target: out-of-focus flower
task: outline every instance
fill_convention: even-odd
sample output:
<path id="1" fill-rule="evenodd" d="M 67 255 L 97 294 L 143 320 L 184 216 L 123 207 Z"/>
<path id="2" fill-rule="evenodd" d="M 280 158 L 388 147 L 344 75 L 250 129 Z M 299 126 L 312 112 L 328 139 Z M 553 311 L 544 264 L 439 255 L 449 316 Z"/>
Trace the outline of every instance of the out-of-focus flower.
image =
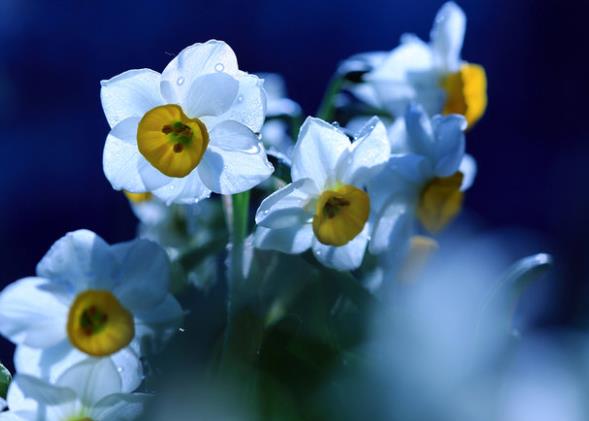
<path id="1" fill-rule="evenodd" d="M 209 196 L 211 191 L 222 194 L 233 194 L 250 189 L 269 177 L 273 170 L 267 159 L 264 148 L 257 135 L 264 121 L 266 102 L 261 80 L 238 69 L 237 60 L 231 48 L 223 42 L 212 40 L 202 44 L 195 44 L 183 50 L 168 65 L 161 74 L 148 69 L 130 70 L 102 83 L 101 98 L 105 114 L 111 128 L 105 144 L 103 163 L 105 174 L 115 189 L 138 193 L 150 192 L 167 203 L 193 203 Z"/>
<path id="2" fill-rule="evenodd" d="M 308 118 L 304 124 L 294 150 L 291 172 L 293 182 L 269 196 L 263 201 L 256 214 L 257 229 L 255 243 L 258 248 L 278 250 L 287 253 L 301 253 L 312 247 L 315 257 L 325 265 L 337 269 L 346 270 L 357 268 L 362 262 L 369 235 L 369 217 L 372 205 L 370 195 L 362 188 L 382 169 L 388 158 L 390 150 L 384 125 L 376 118 L 370 121 L 353 143 L 339 128 L 317 118 Z"/>
<path id="3" fill-rule="evenodd" d="M 291 157 L 294 146 L 294 142 L 289 132 L 293 121 L 301 118 L 301 108 L 297 103 L 287 97 L 287 92 L 285 83 L 283 79 L 279 74 L 269 73 L 258 74 L 264 81 L 264 86 L 267 96 L 267 119 L 262 129 L 262 140 L 266 148 L 269 155 L 272 155 L 289 165 L 291 162 Z"/>
<path id="4" fill-rule="evenodd" d="M 407 108 L 404 124 L 399 125 L 398 136 L 393 139 L 394 149 L 402 153 L 396 153 L 391 156 L 386 166 L 369 184 L 368 190 L 374 198 L 375 225 L 370 246 L 371 252 L 375 254 L 387 253 L 387 260 L 392 261 L 391 254 L 397 255 L 405 250 L 409 244 L 409 240 L 414 233 L 417 220 L 429 233 L 436 233 L 445 227 L 460 212 L 463 199 L 463 191 L 469 188 L 474 181 L 476 166 L 473 159 L 465 155 L 465 140 L 463 131 L 467 124 L 462 116 L 455 115 L 430 119 L 421 107 L 413 105 Z"/>
<path id="5" fill-rule="evenodd" d="M 412 35 L 407 34 L 402 37 L 401 45 L 388 53 L 376 53 L 359 55 L 352 58 L 349 63 L 363 63 L 368 70 L 364 77 L 367 84 L 361 84 L 353 89 L 360 98 L 379 108 L 384 108 L 396 117 L 402 116 L 407 105 L 412 101 L 421 103 L 430 116 L 438 114 L 460 114 L 465 116 L 469 127 L 476 123 L 483 115 L 487 106 L 486 79 L 485 70 L 480 65 L 464 62 L 461 58 L 461 54 L 466 24 L 466 18 L 459 6 L 452 2 L 447 2 L 438 12 L 430 36 L 431 40 L 429 44 Z"/>
<path id="6" fill-rule="evenodd" d="M 28 375 L 18 374 L 10 387 L 7 400 L 9 411 L 0 414 L 0 420 L 31 421 L 43 420 L 50 421 L 108 421 L 117 420 L 121 421 L 134 420 L 143 412 L 144 405 L 149 395 L 138 393 L 123 393 L 122 382 L 116 367 L 110 359 L 102 359 L 95 362 L 88 360 L 76 364 L 65 371 L 54 384 L 50 384 L 45 381 Z"/>
<path id="7" fill-rule="evenodd" d="M 170 272 L 169 259 L 163 249 L 153 242 L 142 239 L 110 246 L 94 233 L 86 230 L 80 230 L 68 234 L 56 242 L 37 266 L 37 277 L 24 278 L 6 287 L 0 294 L 0 332 L 17 345 L 15 363 L 18 372 L 31 374 L 53 380 L 69 365 L 88 356 L 110 357 L 117 366 L 136 367 L 135 373 L 140 373 L 140 365 L 137 360 L 142 338 L 150 336 L 160 339 L 169 335 L 179 322 L 182 314 L 178 303 L 168 290 Z M 125 384 L 131 387 L 142 380 L 127 369 Z"/>

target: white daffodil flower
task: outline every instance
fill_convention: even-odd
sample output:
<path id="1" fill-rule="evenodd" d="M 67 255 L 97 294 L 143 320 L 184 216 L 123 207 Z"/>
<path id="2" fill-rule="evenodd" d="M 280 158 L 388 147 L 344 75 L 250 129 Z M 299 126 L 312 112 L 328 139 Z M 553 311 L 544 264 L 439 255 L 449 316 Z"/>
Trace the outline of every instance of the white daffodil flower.
<path id="1" fill-rule="evenodd" d="M 274 170 L 267 160 L 264 148 L 256 134 L 261 130 L 265 116 L 266 100 L 261 80 L 238 69 L 237 59 L 231 48 L 223 42 L 212 40 L 202 44 L 195 44 L 183 50 L 167 66 L 161 74 L 149 69 L 130 70 L 102 83 L 101 98 L 104 111 L 111 129 L 105 144 L 103 160 L 104 171 L 113 188 L 136 193 L 150 192 L 167 203 L 194 203 L 209 196 L 211 192 L 223 194 L 232 194 L 248 190 L 268 178 Z"/>
<path id="2" fill-rule="evenodd" d="M 135 420 L 142 412 L 149 395 L 140 393 L 124 393 L 123 384 L 116 367 L 110 359 L 101 359 L 96 361 L 87 360 L 76 364 L 68 369 L 52 384 L 32 376 L 21 374 L 17 374 L 10 386 L 7 398 L 9 411 L 0 413 L 0 421 L 31 421 L 118 421 Z"/>
<path id="3" fill-rule="evenodd" d="M 164 250 L 155 243 L 142 239 L 110 246 L 94 233 L 86 230 L 80 230 L 68 234 L 56 242 L 37 265 L 37 277 L 24 278 L 6 287 L 0 294 L 0 333 L 16 344 L 15 363 L 18 372 L 42 377 L 52 381 L 69 366 L 89 356 L 111 358 L 115 365 L 129 368 L 123 373 L 125 390 L 133 390 L 141 381 L 141 367 L 137 355 L 140 351 L 140 340 L 149 337 L 155 341 L 164 340 L 178 327 L 182 313 L 179 304 L 168 291 L 170 271 L 169 259 Z"/>
<path id="4" fill-rule="evenodd" d="M 465 154 L 465 136 L 466 120 L 461 115 L 437 116 L 431 120 L 421 106 L 412 105 L 407 108 L 404 122 L 397 125 L 391 133 L 394 137 L 393 153 L 385 167 L 369 184 L 368 191 L 374 198 L 375 224 L 370 243 L 370 251 L 375 254 L 400 255 L 410 246 L 410 238 L 415 234 L 417 220 L 429 233 L 437 233 L 456 217 L 461 209 L 464 191 L 472 185 L 476 172 L 476 164 L 473 158 Z"/>
<path id="5" fill-rule="evenodd" d="M 429 44 L 424 42 L 414 35 L 407 34 L 402 37 L 400 46 L 385 55 L 376 53 L 371 56 L 372 70 L 364 77 L 373 92 L 368 92 L 366 84 L 359 88 L 359 96 L 373 105 L 387 109 L 394 117 L 402 116 L 407 105 L 411 102 L 422 104 L 430 116 L 438 114 L 460 114 L 465 116 L 469 127 L 476 123 L 483 115 L 487 105 L 486 82 L 486 71 L 479 65 L 468 63 L 460 59 L 466 25 L 466 18 L 460 7 L 451 1 L 442 6 L 436 17 L 430 36 L 431 40 Z"/>
<path id="6" fill-rule="evenodd" d="M 257 229 L 255 239 L 255 246 L 262 249 L 273 249 L 288 253 L 301 253 L 312 247 L 314 255 L 323 265 L 342 270 L 350 270 L 359 267 L 362 262 L 369 236 L 369 217 L 372 205 L 370 196 L 363 188 L 382 168 L 389 157 L 390 149 L 384 125 L 376 118 L 370 121 L 353 143 L 340 129 L 320 119 L 308 118 L 303 125 L 293 153 L 291 172 L 293 182 L 266 198 L 259 207 L 256 216 Z"/>
<path id="7" fill-rule="evenodd" d="M 294 119 L 301 118 L 301 108 L 297 103 L 287 97 L 286 85 L 283 78 L 279 74 L 271 73 L 263 73 L 258 75 L 264 80 L 264 88 L 267 95 L 267 119 L 262 129 L 262 140 L 267 150 L 268 154 L 274 156 L 290 166 L 291 162 L 291 158 L 294 147 L 294 142 L 289 132 L 289 125 L 285 119 Z"/>

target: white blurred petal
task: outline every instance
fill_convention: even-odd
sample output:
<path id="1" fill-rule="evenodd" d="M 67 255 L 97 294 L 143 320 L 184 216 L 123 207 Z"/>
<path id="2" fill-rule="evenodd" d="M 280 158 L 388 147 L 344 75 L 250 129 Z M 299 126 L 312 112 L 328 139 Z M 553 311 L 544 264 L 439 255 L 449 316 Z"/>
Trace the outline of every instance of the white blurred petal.
<path id="1" fill-rule="evenodd" d="M 466 16 L 460 7 L 455 2 L 447 2 L 442 6 L 437 15 L 430 35 L 435 64 L 439 68 L 448 72 L 454 72 L 460 69 L 460 55 L 463 43 L 466 26 Z"/>
<path id="2" fill-rule="evenodd" d="M 63 340 L 66 334 L 66 323 L 68 308 L 53 294 L 43 289 L 43 287 L 51 284 L 45 279 L 29 277 L 15 282 L 6 287 L 0 294 L 0 332 L 14 343 L 37 347 L 49 347 Z"/>
<path id="3" fill-rule="evenodd" d="M 477 164 L 475 159 L 471 155 L 465 154 L 460 165 L 459 171 L 463 173 L 463 180 L 460 191 L 465 191 L 469 189 L 472 185 L 476 177 L 477 171 Z"/>
<path id="4" fill-rule="evenodd" d="M 437 176 L 442 177 L 446 177 L 453 174 L 457 171 L 464 156 L 465 146 L 465 139 L 463 131 L 466 127 L 466 121 L 463 116 L 455 115 L 444 116 L 436 116 L 432 121 L 435 139 L 432 151 L 432 158 L 434 162 L 434 171 Z"/>
<path id="5" fill-rule="evenodd" d="M 57 380 L 57 385 L 75 391 L 77 396 L 85 406 L 89 407 L 103 398 L 114 393 L 120 393 L 122 389 L 121 379 L 115 366 L 110 358 L 103 358 L 99 359 L 91 358 L 76 364 L 65 371 Z"/>
<path id="6" fill-rule="evenodd" d="M 168 256 L 164 249 L 154 242 L 143 239 L 137 239 L 129 242 L 114 245 L 110 248 L 120 264 L 118 275 L 119 282 L 114 288 L 113 292 L 123 305 L 133 313 L 147 309 L 152 308 L 162 302 L 168 293 L 168 288 L 170 276 L 170 264 Z"/>
<path id="7" fill-rule="evenodd" d="M 114 273 L 116 269 L 115 261 L 108 244 L 99 236 L 91 231 L 83 229 L 68 233 L 63 237 L 56 241 L 37 265 L 37 274 L 56 282 L 62 282 L 75 287 L 76 291 L 80 291 L 88 289 L 111 289 L 114 284 Z"/>

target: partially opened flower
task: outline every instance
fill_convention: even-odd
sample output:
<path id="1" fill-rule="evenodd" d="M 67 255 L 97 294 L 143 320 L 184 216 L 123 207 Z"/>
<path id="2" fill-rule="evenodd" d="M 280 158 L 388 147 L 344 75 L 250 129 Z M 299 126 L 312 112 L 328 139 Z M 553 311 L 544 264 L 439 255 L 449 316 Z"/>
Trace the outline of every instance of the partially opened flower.
<path id="1" fill-rule="evenodd" d="M 266 102 L 261 80 L 238 69 L 235 54 L 226 43 L 212 40 L 202 44 L 195 44 L 183 50 L 168 65 L 161 74 L 148 69 L 130 70 L 102 83 L 101 96 L 103 108 L 111 129 L 106 141 L 103 160 L 105 174 L 115 189 L 138 193 L 150 192 L 168 203 L 193 203 L 209 196 L 211 192 L 223 194 L 233 194 L 250 189 L 269 177 L 273 170 L 267 159 L 264 148 L 257 135 L 264 121 Z"/>
<path id="2" fill-rule="evenodd" d="M 362 262 L 369 235 L 369 218 L 371 211 L 371 197 L 363 188 L 382 168 L 388 158 L 390 150 L 384 125 L 376 118 L 371 120 L 353 143 L 339 128 L 316 118 L 308 118 L 304 124 L 294 150 L 291 171 L 293 182 L 265 199 L 256 213 L 257 228 L 255 241 L 257 248 L 278 250 L 287 253 L 300 253 L 312 247 L 315 257 L 327 266 L 344 270 L 356 269 Z"/>
<path id="3" fill-rule="evenodd" d="M 102 359 L 97 361 L 87 360 L 76 364 L 68 369 L 56 380 L 55 384 L 27 375 L 20 374 L 16 376 L 9 389 L 7 400 L 9 411 L 0 414 L 0 420 L 29 421 L 43 420 L 50 421 L 117 421 L 135 420 L 142 412 L 149 395 L 138 393 L 123 393 L 122 382 L 117 369 L 110 359 Z"/>
<path id="4" fill-rule="evenodd" d="M 439 232 L 458 215 L 462 206 L 463 192 L 472 185 L 476 171 L 476 165 L 473 158 L 465 154 L 465 140 L 463 131 L 466 127 L 466 120 L 460 115 L 437 116 L 431 120 L 420 106 L 413 105 L 407 108 L 404 122 L 396 126 L 393 150 L 402 152 L 392 154 L 385 168 L 370 183 L 368 190 L 374 197 L 374 206 L 377 216 L 370 246 L 371 251 L 375 254 L 389 253 L 400 253 L 409 246 L 409 240 L 417 229 L 417 222 L 432 235 Z"/>
<path id="5" fill-rule="evenodd" d="M 431 33 L 431 40 L 429 44 L 412 35 L 404 35 L 400 46 L 396 48 L 386 55 L 377 55 L 378 59 L 373 59 L 373 69 L 364 77 L 373 90 L 373 95 L 363 95 L 375 102 L 377 106 L 384 107 L 396 117 L 402 116 L 408 103 L 414 101 L 424 106 L 429 115 L 444 114 L 459 114 L 464 115 L 470 127 L 483 116 L 487 105 L 486 80 L 485 70 L 480 65 L 464 62 L 461 58 L 461 54 L 466 24 L 466 19 L 462 10 L 453 1 L 444 5 L 437 14 Z"/>
<path id="6" fill-rule="evenodd" d="M 87 357 L 109 357 L 118 366 L 136 366 L 135 372 L 141 372 L 137 361 L 141 338 L 149 336 L 163 341 L 178 324 L 181 317 L 181 307 L 168 291 L 170 270 L 168 257 L 163 249 L 152 241 L 138 240 L 110 246 L 94 233 L 86 230 L 79 230 L 68 234 L 56 242 L 37 266 L 37 277 L 24 278 L 6 287 L 0 294 L 0 333 L 16 344 L 15 363 L 18 371 L 44 377 L 53 380 L 69 365 Z M 127 370 L 124 384 L 131 388 L 141 381 L 136 375 Z"/>

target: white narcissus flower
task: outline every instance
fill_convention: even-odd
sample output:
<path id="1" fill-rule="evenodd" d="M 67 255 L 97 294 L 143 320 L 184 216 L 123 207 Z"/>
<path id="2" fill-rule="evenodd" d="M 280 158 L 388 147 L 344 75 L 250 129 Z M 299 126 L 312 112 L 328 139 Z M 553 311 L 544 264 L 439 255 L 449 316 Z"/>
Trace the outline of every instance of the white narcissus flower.
<path id="1" fill-rule="evenodd" d="M 96 361 L 86 360 L 78 363 L 69 368 L 52 384 L 38 378 L 23 374 L 17 374 L 10 386 L 7 399 L 9 411 L 0 414 L 0 421 L 35 421 L 39 420 L 52 421 L 128 421 L 135 420 L 142 412 L 149 395 L 138 393 L 124 393 L 123 384 L 116 367 L 110 359 L 101 359 Z"/>
<path id="2" fill-rule="evenodd" d="M 0 333 L 16 344 L 15 363 L 18 372 L 41 377 L 52 381 L 72 364 L 89 357 L 109 357 L 115 365 L 128 368 L 122 374 L 125 391 L 134 390 L 141 381 L 141 365 L 137 355 L 140 351 L 140 340 L 149 337 L 157 341 L 165 340 L 177 327 L 182 317 L 182 311 L 177 301 L 168 291 L 170 268 L 168 256 L 162 248 L 153 242 L 142 239 L 110 246 L 101 238 L 88 230 L 80 230 L 68 234 L 56 242 L 37 265 L 37 277 L 24 278 L 6 287 L 0 294 Z"/>
<path id="3" fill-rule="evenodd" d="M 375 254 L 392 254 L 397 255 L 407 249 L 410 239 L 415 232 L 418 220 L 429 233 L 437 233 L 456 217 L 461 209 L 464 191 L 472 185 L 476 172 L 476 164 L 473 158 L 465 154 L 465 141 L 464 132 L 466 124 L 464 117 L 458 115 L 429 117 L 420 106 L 412 105 L 407 108 L 404 123 L 396 125 L 394 132 L 394 151 L 385 167 L 369 184 L 368 191 L 374 198 L 374 210 L 377 214 L 369 250 Z"/>
<path id="4" fill-rule="evenodd" d="M 292 183 L 272 194 L 263 201 L 256 214 L 257 227 L 255 238 L 255 246 L 262 249 L 273 249 L 288 253 L 301 253 L 312 247 L 314 255 L 324 265 L 341 270 L 350 270 L 359 267 L 362 262 L 369 237 L 369 217 L 372 205 L 371 198 L 363 188 L 382 168 L 391 153 L 384 125 L 376 118 L 370 121 L 353 143 L 340 129 L 320 119 L 308 118 L 302 127 L 299 137 L 294 149 L 291 169 Z"/>
<path id="5" fill-rule="evenodd" d="M 396 117 L 402 116 L 407 105 L 413 101 L 423 105 L 430 116 L 438 114 L 460 114 L 466 117 L 469 127 L 476 123 L 484 114 L 487 103 L 487 89 L 486 73 L 481 66 L 462 61 L 461 54 L 466 24 L 466 18 L 461 8 L 452 2 L 448 2 L 438 12 L 430 35 L 431 39 L 429 45 L 413 35 L 404 35 L 399 46 L 385 56 L 378 53 L 372 61 L 374 68 L 364 77 L 374 93 L 366 95 L 366 86 L 362 85 L 361 96 L 377 106 L 385 108 Z"/>
<path id="6" fill-rule="evenodd" d="M 266 99 L 261 80 L 238 69 L 237 60 L 231 48 L 223 42 L 212 40 L 202 44 L 195 44 L 183 50 L 167 66 L 161 74 L 149 69 L 131 70 L 102 82 L 101 97 L 103 108 L 111 129 L 104 148 L 103 165 L 106 176 L 115 189 L 138 193 L 150 192 L 167 203 L 193 203 L 208 197 L 211 193 L 232 194 L 248 190 L 268 178 L 274 170 L 267 160 L 264 148 L 256 133 L 260 132 L 265 118 Z"/>

